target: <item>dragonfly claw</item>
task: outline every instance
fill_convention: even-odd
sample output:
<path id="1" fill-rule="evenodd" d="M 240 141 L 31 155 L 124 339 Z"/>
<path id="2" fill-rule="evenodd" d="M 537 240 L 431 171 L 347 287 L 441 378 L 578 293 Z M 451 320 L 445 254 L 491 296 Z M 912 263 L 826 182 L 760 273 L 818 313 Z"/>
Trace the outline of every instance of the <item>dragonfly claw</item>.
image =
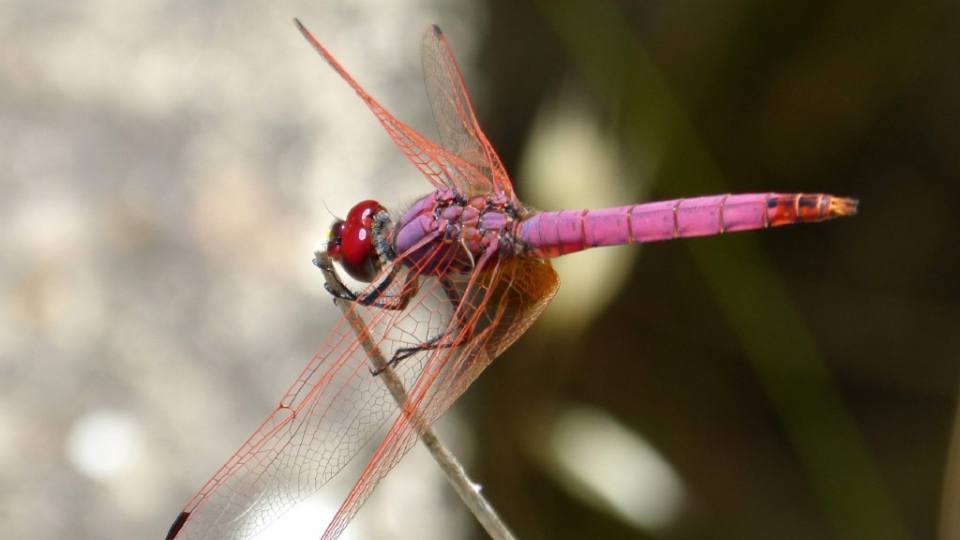
<path id="1" fill-rule="evenodd" d="M 340 290 L 336 290 L 328 283 L 324 283 L 324 289 L 334 297 L 334 301 L 339 300 L 346 300 L 354 302 L 357 301 L 357 296 L 352 293 L 346 289 Z"/>

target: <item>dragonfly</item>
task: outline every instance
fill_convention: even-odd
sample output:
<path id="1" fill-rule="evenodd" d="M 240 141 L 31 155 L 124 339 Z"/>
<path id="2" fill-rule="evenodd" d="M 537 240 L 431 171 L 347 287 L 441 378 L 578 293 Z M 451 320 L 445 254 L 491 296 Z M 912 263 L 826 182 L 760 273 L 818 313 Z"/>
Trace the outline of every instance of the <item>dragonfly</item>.
<path id="1" fill-rule="evenodd" d="M 327 290 L 350 307 L 268 418 L 183 509 L 168 532 L 167 540 L 253 538 L 290 509 L 324 486 L 346 466 L 390 419 L 391 423 L 372 457 L 323 534 L 322 540 L 337 539 L 378 483 L 491 362 L 532 325 L 554 295 L 560 283 L 549 259 L 589 248 L 728 233 L 855 215 L 857 200 L 824 194 L 730 194 L 680 199 L 595 210 L 532 211 L 517 198 L 505 168 L 479 126 L 455 60 L 440 28 L 432 25 L 422 36 L 421 50 L 427 93 L 441 141 L 435 144 L 397 119 L 371 97 L 299 21 L 295 21 L 305 38 L 366 104 L 404 155 L 435 188 L 398 216 L 371 199 L 359 203 L 333 224 L 315 262 L 328 277 Z M 407 391 L 401 400 L 394 399 L 384 383 L 385 370 L 395 374 Z M 351 290 L 331 261 L 360 285 L 360 291 Z"/>

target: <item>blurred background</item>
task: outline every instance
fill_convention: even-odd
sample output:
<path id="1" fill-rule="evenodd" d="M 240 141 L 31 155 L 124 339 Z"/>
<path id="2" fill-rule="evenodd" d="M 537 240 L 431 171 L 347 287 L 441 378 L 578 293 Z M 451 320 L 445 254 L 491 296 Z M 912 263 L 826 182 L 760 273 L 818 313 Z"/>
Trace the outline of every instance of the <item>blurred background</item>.
<path id="1" fill-rule="evenodd" d="M 399 211 L 430 187 L 404 159 L 362 103 L 304 41 L 291 22 L 297 16 L 374 97 L 413 128 L 435 137 L 421 77 L 418 40 L 427 24 L 441 24 L 460 64 L 482 126 L 510 172 L 523 201 L 540 209 L 578 208 L 734 191 L 829 192 L 861 199 L 861 215 L 838 222 L 581 253 L 556 262 L 562 292 L 537 324 L 485 372 L 437 428 L 519 538 L 805 538 L 960 538 L 960 436 L 953 427 L 960 374 L 960 183 L 960 3 L 944 1 L 696 2 L 415 0 L 207 2 L 89 0 L 45 3 L 0 0 L 0 474 L 0 528 L 12 539 L 162 538 L 184 504 L 262 421 L 326 336 L 338 315 L 309 260 L 333 218 L 371 196 Z M 484 538 L 427 455 L 417 446 L 379 487 L 343 538 Z M 263 538 L 316 538 L 340 500 L 320 493 Z"/>

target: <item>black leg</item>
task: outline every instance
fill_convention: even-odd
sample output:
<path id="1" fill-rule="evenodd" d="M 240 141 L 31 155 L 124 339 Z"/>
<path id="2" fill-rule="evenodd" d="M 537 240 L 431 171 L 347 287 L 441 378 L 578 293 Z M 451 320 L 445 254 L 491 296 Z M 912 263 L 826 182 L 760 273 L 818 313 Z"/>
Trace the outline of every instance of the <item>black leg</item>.
<path id="1" fill-rule="evenodd" d="M 330 258 L 325 253 L 317 252 L 313 263 L 321 270 L 325 278 L 324 288 L 337 299 L 345 300 L 358 303 L 362 305 L 387 309 L 401 310 L 406 307 L 416 291 L 415 283 L 416 277 L 410 272 L 400 294 L 400 303 L 395 302 L 397 295 L 387 295 L 386 292 L 393 283 L 398 272 L 397 267 L 392 271 L 372 290 L 361 296 L 350 290 L 340 278 Z"/>
<path id="2" fill-rule="evenodd" d="M 422 344 L 416 346 L 400 348 L 396 351 L 391 359 L 382 366 L 370 369 L 370 373 L 375 376 L 379 375 L 383 372 L 397 364 L 401 361 L 423 351 L 449 347 L 453 344 L 445 344 L 437 343 L 448 333 L 444 333 L 435 336 Z"/>
<path id="3" fill-rule="evenodd" d="M 424 351 L 453 347 L 455 342 L 448 340 L 444 343 L 444 339 L 448 337 L 455 337 L 457 329 L 466 327 L 463 322 L 464 314 L 460 313 L 461 296 L 450 279 L 442 276 L 439 281 L 447 296 L 454 308 L 454 319 L 446 330 L 423 343 L 415 346 L 399 348 L 387 363 L 380 367 L 370 370 L 371 374 L 376 376 L 405 359 Z"/>

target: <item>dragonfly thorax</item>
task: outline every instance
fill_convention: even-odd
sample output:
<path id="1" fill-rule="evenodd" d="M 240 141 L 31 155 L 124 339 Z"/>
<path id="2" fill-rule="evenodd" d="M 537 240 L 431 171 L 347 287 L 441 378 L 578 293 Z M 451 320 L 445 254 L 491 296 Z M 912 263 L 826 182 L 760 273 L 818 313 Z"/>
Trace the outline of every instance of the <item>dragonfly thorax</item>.
<path id="1" fill-rule="evenodd" d="M 423 273 L 441 273 L 447 271 L 470 272 L 481 259 L 511 255 L 516 252 L 515 243 L 516 233 L 525 211 L 506 197 L 493 195 L 467 197 L 448 188 L 430 194 L 422 198 L 403 214 L 395 230 L 393 244 L 397 253 L 409 253 L 409 258 L 419 266 Z"/>

